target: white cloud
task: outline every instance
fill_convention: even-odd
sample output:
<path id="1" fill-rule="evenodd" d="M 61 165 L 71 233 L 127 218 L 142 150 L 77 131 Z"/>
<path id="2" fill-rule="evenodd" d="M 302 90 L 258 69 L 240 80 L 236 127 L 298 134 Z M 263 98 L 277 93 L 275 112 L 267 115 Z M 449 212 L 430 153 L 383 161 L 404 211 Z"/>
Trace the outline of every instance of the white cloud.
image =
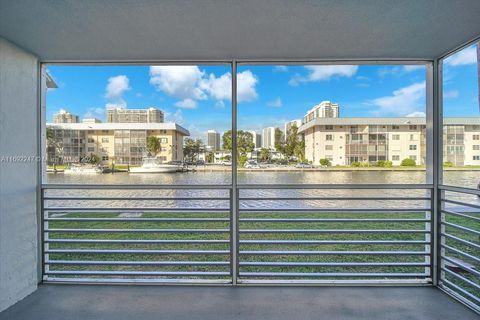
<path id="1" fill-rule="evenodd" d="M 288 71 L 288 67 L 283 65 L 278 65 L 274 67 L 274 71 L 277 72 L 286 72 Z"/>
<path id="2" fill-rule="evenodd" d="M 237 74 L 237 102 L 244 102 L 251 101 L 255 100 L 258 96 L 256 89 L 256 85 L 258 82 L 258 80 L 254 74 L 250 70 L 246 70 Z"/>
<path id="3" fill-rule="evenodd" d="M 426 113 L 421 111 L 416 111 L 414 112 L 413 112 L 409 114 L 406 115 L 406 117 L 425 117 L 426 115 Z"/>
<path id="4" fill-rule="evenodd" d="M 301 83 L 329 80 L 333 77 L 352 77 L 358 71 L 358 66 L 352 65 L 319 65 L 317 66 L 305 66 L 309 73 L 305 77 L 297 74 L 289 81 L 289 84 L 295 86 Z"/>
<path id="5" fill-rule="evenodd" d="M 404 65 L 403 67 L 403 71 L 408 73 L 411 72 L 419 70 L 425 69 L 425 66 L 423 65 Z"/>
<path id="6" fill-rule="evenodd" d="M 444 63 L 447 65 L 452 66 L 460 66 L 465 65 L 476 64 L 477 62 L 477 54 L 476 49 L 477 51 L 476 45 L 473 45 L 460 51 L 445 59 Z"/>
<path id="7" fill-rule="evenodd" d="M 182 100 L 175 103 L 175 107 L 176 106 L 180 108 L 189 109 L 194 109 L 197 107 L 197 103 L 195 100 L 187 98 L 187 99 Z"/>
<path id="8" fill-rule="evenodd" d="M 226 73 L 218 77 L 214 74 L 207 74 L 203 72 L 196 66 L 150 66 L 150 82 L 157 90 L 162 91 L 171 96 L 178 98 L 183 100 L 176 103 L 177 107 L 189 108 L 193 108 L 197 106 L 197 101 L 211 98 L 216 101 L 231 100 L 231 87 L 232 77 L 230 73 Z M 255 86 L 259 81 L 250 70 L 246 70 L 237 74 L 237 102 L 252 101 L 258 97 Z"/>
<path id="9" fill-rule="evenodd" d="M 179 109 L 177 111 L 173 113 L 165 112 L 165 116 L 166 122 L 173 122 L 181 125 L 183 122 L 184 121 L 182 111 L 183 110 Z"/>
<path id="10" fill-rule="evenodd" d="M 283 105 L 282 101 L 280 97 L 277 97 L 277 98 L 271 101 L 267 102 L 267 106 L 274 107 L 281 107 Z"/>
<path id="11" fill-rule="evenodd" d="M 206 99 L 206 96 L 202 90 L 197 87 L 204 74 L 197 66 L 150 66 L 150 82 L 157 90 L 162 91 L 172 96 L 182 99 L 193 99 L 197 100 L 202 99 Z"/>
<path id="12" fill-rule="evenodd" d="M 117 75 L 119 76 L 109 77 L 106 89 L 105 97 L 109 99 L 121 99 L 124 92 L 130 89 L 129 84 L 129 80 L 127 76 L 123 75 Z"/>
<path id="13" fill-rule="evenodd" d="M 120 100 L 115 103 L 107 103 L 105 106 L 106 109 L 117 109 L 115 108 L 125 109 L 127 107 L 126 103 L 123 99 L 121 100 Z"/>
<path id="14" fill-rule="evenodd" d="M 421 82 L 419 83 L 415 83 L 409 86 L 396 90 L 389 96 L 382 97 L 369 101 L 369 103 L 379 108 L 371 113 L 380 116 L 399 116 L 411 114 L 425 107 L 425 82 Z"/>
<path id="15" fill-rule="evenodd" d="M 226 73 L 217 78 L 214 74 L 211 74 L 207 77 L 201 80 L 200 84 L 200 88 L 209 94 L 213 98 L 217 100 L 227 100 L 231 99 L 231 83 L 232 81 L 230 73 Z"/>
<path id="16" fill-rule="evenodd" d="M 446 91 L 443 93 L 443 97 L 446 98 L 457 98 L 459 95 L 459 91 L 457 90 L 449 90 L 451 91 Z"/>

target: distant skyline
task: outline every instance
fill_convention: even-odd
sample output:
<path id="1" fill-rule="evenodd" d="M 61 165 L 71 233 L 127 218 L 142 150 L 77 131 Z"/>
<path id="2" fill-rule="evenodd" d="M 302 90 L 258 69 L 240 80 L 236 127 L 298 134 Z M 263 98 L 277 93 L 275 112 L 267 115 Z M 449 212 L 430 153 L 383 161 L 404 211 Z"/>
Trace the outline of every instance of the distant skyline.
<path id="1" fill-rule="evenodd" d="M 306 66 L 238 65 L 238 128 L 259 131 L 265 127 L 276 126 L 282 127 L 285 122 L 295 119 L 302 119 L 306 112 L 321 101 L 328 100 L 340 104 L 340 117 L 378 117 L 423 116 L 425 111 L 425 67 L 417 65 L 327 65 Z M 132 108 L 156 107 L 165 112 L 166 121 L 174 121 L 185 127 L 196 137 L 204 137 L 207 130 L 212 129 L 222 132 L 231 128 L 231 73 L 228 65 L 216 66 L 205 65 L 193 66 L 68 66 L 50 65 L 47 69 L 60 87 L 47 93 L 47 120 L 51 122 L 53 113 L 63 109 L 82 117 L 96 117 L 105 122 L 105 108 L 113 106 Z M 444 65 L 444 116 L 479 116 L 476 47 L 472 46 L 448 58 Z"/>

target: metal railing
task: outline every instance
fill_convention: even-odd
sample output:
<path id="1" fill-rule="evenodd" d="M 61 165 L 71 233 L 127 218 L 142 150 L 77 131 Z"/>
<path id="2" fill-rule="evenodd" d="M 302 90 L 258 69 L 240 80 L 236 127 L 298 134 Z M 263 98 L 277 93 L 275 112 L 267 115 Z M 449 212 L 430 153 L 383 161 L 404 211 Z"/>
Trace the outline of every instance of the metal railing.
<path id="1" fill-rule="evenodd" d="M 441 217 L 440 221 L 439 246 L 440 256 L 439 271 L 439 287 L 459 300 L 479 312 L 480 308 L 480 207 L 479 200 L 480 190 L 450 186 L 440 186 L 440 213 Z"/>
<path id="2" fill-rule="evenodd" d="M 44 282 L 109 282 L 254 284 L 263 283 L 294 284 L 326 284 L 330 283 L 361 284 L 428 284 L 432 282 L 433 263 L 432 198 L 433 190 L 431 185 L 240 185 L 236 186 L 94 185 L 46 185 L 42 187 L 43 247 L 43 264 Z"/>
<path id="3" fill-rule="evenodd" d="M 43 232 L 44 280 L 54 282 L 116 282 L 231 283 L 231 227 L 231 186 L 167 186 L 145 185 L 50 185 L 42 189 L 43 207 Z"/>

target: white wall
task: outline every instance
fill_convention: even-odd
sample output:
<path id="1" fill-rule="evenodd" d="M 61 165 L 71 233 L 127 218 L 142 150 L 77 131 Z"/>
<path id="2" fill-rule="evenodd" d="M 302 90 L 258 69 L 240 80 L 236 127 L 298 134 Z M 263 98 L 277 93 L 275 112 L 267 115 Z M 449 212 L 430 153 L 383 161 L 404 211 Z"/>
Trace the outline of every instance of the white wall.
<path id="1" fill-rule="evenodd" d="M 24 162 L 6 161 L 5 157 L 12 156 L 33 157 L 37 154 L 37 58 L 0 38 L 0 311 L 6 308 L 34 291 L 37 286 L 37 225 L 36 208 L 37 164 L 35 160 Z"/>

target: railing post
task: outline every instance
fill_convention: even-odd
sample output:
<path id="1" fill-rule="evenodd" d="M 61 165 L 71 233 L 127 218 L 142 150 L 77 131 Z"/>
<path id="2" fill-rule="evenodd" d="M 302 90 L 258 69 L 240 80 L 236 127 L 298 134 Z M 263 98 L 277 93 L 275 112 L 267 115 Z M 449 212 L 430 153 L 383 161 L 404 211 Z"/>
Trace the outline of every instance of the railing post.
<path id="1" fill-rule="evenodd" d="M 232 86 L 231 90 L 232 94 L 232 149 L 231 153 L 232 163 L 232 173 L 231 205 L 232 214 L 231 215 L 231 242 L 232 244 L 231 249 L 232 283 L 233 287 L 237 285 L 238 267 L 238 202 L 237 175 L 237 65 L 236 60 L 232 60 L 232 67 L 231 65 L 232 73 Z"/>

